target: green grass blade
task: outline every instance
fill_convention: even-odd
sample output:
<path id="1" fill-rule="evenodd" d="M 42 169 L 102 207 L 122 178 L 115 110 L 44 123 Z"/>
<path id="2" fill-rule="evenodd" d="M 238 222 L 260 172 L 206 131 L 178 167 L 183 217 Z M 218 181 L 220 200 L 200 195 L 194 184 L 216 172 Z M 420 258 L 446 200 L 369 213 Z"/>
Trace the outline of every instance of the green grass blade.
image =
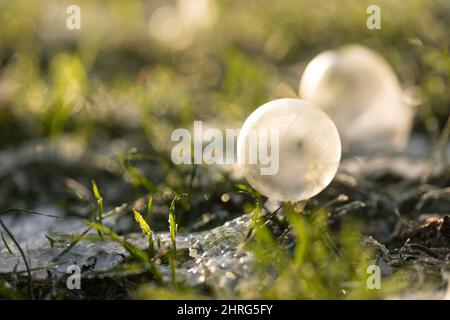
<path id="1" fill-rule="evenodd" d="M 142 216 L 137 210 L 133 208 L 134 215 L 135 219 L 139 225 L 141 229 L 145 234 L 148 237 L 152 237 L 152 232 L 149 225 L 148 224 Z"/>
<path id="2" fill-rule="evenodd" d="M 92 180 L 92 189 L 94 196 L 97 201 L 98 208 L 97 213 L 97 218 L 100 224 L 103 219 L 103 199 L 100 193 L 97 185 L 95 181 L 96 180 Z"/>
<path id="3" fill-rule="evenodd" d="M 170 267 L 173 287 L 177 287 L 176 272 L 176 251 L 177 253 L 176 244 L 176 240 L 177 226 L 175 216 L 175 212 L 176 202 L 181 199 L 187 196 L 187 194 L 179 194 L 181 195 L 176 195 L 172 201 L 169 211 L 169 223 L 172 251 L 169 257 Z"/>
<path id="4" fill-rule="evenodd" d="M 153 206 L 152 207 L 153 201 L 153 194 L 150 194 L 147 205 L 146 215 L 146 219 L 150 219 L 150 218 L 152 214 Z"/>
<path id="5" fill-rule="evenodd" d="M 120 244 L 132 257 L 138 261 L 146 263 L 148 262 L 148 258 L 144 251 L 128 242 L 110 229 L 96 222 L 89 221 L 85 221 L 86 225 L 93 228 L 102 233 L 108 237 L 112 240 Z"/>

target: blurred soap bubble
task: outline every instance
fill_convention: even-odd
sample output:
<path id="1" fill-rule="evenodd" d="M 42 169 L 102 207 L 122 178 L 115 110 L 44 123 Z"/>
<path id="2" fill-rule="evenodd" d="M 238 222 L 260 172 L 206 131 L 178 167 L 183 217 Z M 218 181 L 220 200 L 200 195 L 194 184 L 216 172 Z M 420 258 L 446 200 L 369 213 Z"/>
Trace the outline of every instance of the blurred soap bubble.
<path id="1" fill-rule="evenodd" d="M 368 48 L 358 45 L 348 45 L 334 50 L 324 51 L 315 57 L 307 66 L 301 79 L 299 89 L 300 97 L 311 102 L 321 108 L 333 119 L 340 133 L 344 150 L 353 153 L 390 152 L 404 150 L 408 140 L 413 118 L 413 107 L 407 104 L 398 80 L 389 64 L 379 54 Z"/>
<path id="2" fill-rule="evenodd" d="M 175 8 L 169 5 L 165 5 L 156 9 L 151 16 L 149 22 L 149 31 L 152 36 L 159 41 L 164 42 L 170 43 L 174 42 L 181 37 L 182 33 L 182 27 L 179 21 Z"/>
<path id="3" fill-rule="evenodd" d="M 254 188 L 272 200 L 277 201 L 289 201 L 294 202 L 308 199 L 319 193 L 331 182 L 335 175 L 340 162 L 341 154 L 341 145 L 338 131 L 330 118 L 318 108 L 306 101 L 298 99 L 285 98 L 271 101 L 259 107 L 248 117 L 239 133 L 237 144 L 237 155 L 239 167 L 245 177 Z M 260 156 L 270 150 L 271 161 L 264 161 Z M 270 166 L 275 170 L 264 174 L 263 168 Z M 257 163 L 252 163 L 251 156 L 258 156 Z M 257 148 L 251 147 L 257 145 Z"/>
<path id="4" fill-rule="evenodd" d="M 180 18 L 183 24 L 186 28 L 199 30 L 211 26 L 215 22 L 216 16 L 216 10 L 215 3 L 211 0 L 177 0 L 177 10 Z"/>
<path id="5" fill-rule="evenodd" d="M 174 49 L 183 49 L 189 46 L 192 42 L 196 34 L 202 30 L 204 30 L 213 25 L 216 19 L 216 4 L 211 0 L 178 0 L 174 5 L 166 4 L 156 9 L 150 17 L 148 24 L 148 29 L 150 34 L 153 38 L 161 43 Z"/>

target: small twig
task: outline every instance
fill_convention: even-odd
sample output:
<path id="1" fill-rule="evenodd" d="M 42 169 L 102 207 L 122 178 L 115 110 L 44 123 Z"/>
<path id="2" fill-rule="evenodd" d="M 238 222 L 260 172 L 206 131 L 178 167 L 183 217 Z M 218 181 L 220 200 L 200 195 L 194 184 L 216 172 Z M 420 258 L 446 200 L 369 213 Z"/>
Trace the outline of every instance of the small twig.
<path id="1" fill-rule="evenodd" d="M 431 249 L 419 244 L 415 243 L 411 243 L 407 245 L 409 246 L 409 247 L 423 252 L 434 258 L 438 259 L 439 260 L 444 260 L 447 258 L 443 256 L 436 252 Z"/>
<path id="2" fill-rule="evenodd" d="M 275 211 L 271 212 L 264 206 L 263 208 L 267 211 L 269 212 L 269 214 L 263 217 L 266 219 L 266 225 L 267 223 L 267 222 L 273 218 L 282 207 L 283 209 L 284 204 L 284 203 L 280 205 Z"/>
<path id="3" fill-rule="evenodd" d="M 413 230 L 397 234 L 387 240 L 384 244 L 391 247 L 397 245 L 404 243 L 409 239 L 415 242 L 425 242 L 431 239 L 435 239 L 441 236 L 446 239 L 450 241 L 450 217 L 448 215 L 438 219 L 430 219 L 423 225 Z"/>
<path id="4" fill-rule="evenodd" d="M 12 255 L 14 255 L 5 238 L 4 237 L 4 236 L 3 232 L 0 232 L 2 240 L 8 252 Z"/>
<path id="5" fill-rule="evenodd" d="M 63 250 L 55 257 L 51 260 L 51 263 L 54 263 L 59 260 L 62 256 L 68 252 L 73 249 L 74 246 L 80 242 L 83 238 L 92 228 L 93 227 L 88 227 L 80 234 Z"/>

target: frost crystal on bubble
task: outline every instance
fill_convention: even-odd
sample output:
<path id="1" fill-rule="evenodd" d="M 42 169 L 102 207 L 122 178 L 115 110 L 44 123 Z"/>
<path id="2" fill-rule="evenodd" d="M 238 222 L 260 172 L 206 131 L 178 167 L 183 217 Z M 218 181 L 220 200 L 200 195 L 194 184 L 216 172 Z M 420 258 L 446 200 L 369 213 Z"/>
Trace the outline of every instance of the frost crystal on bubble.
<path id="1" fill-rule="evenodd" d="M 323 112 L 307 101 L 296 99 L 278 99 L 265 104 L 254 111 L 246 120 L 239 134 L 237 146 L 238 161 L 240 168 L 250 184 L 257 190 L 273 200 L 286 201 L 298 201 L 310 198 L 324 189 L 332 180 L 336 173 L 341 158 L 341 145 L 338 132 L 332 120 Z M 278 168 L 274 174 L 265 174 L 261 169 L 267 166 L 266 159 L 255 157 L 255 151 L 259 156 L 265 152 L 264 147 L 271 149 L 271 160 L 277 162 L 273 167 Z M 251 139 L 256 135 L 257 148 L 252 148 L 255 142 Z M 272 132 L 278 132 L 278 138 L 273 140 Z M 258 158 L 258 163 L 252 163 L 253 158 Z"/>

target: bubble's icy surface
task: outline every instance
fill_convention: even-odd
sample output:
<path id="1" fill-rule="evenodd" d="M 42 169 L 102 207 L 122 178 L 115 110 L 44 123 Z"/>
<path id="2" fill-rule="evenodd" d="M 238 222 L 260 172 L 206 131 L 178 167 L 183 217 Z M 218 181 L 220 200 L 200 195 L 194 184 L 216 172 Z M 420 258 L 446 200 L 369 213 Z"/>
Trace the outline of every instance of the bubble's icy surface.
<path id="1" fill-rule="evenodd" d="M 316 56 L 307 66 L 302 76 L 299 89 L 301 98 L 308 100 L 323 110 L 332 118 L 340 132 L 344 149 L 348 148 L 357 152 L 400 150 L 405 146 L 410 132 L 413 114 L 413 109 L 404 103 L 403 96 L 398 80 L 391 68 L 383 58 L 373 51 L 360 45 L 348 45 L 333 51 L 325 51 Z"/>
<path id="2" fill-rule="evenodd" d="M 239 134 L 237 145 L 237 155 L 240 168 L 250 184 L 257 190 L 273 200 L 288 201 L 298 201 L 310 198 L 324 189 L 332 180 L 337 170 L 341 155 L 341 145 L 338 132 L 334 124 L 326 114 L 310 103 L 299 99 L 279 99 L 264 104 L 254 111 L 246 120 Z M 251 146 L 250 140 L 254 133 L 258 136 L 258 148 L 266 144 L 273 147 L 275 140 L 269 139 L 270 134 L 260 134 L 265 130 L 271 132 L 278 132 L 278 153 L 272 154 L 272 161 L 278 161 L 278 171 L 273 175 L 261 174 L 261 168 L 266 166 L 259 161 L 255 164 L 250 164 L 251 153 L 256 151 Z"/>

